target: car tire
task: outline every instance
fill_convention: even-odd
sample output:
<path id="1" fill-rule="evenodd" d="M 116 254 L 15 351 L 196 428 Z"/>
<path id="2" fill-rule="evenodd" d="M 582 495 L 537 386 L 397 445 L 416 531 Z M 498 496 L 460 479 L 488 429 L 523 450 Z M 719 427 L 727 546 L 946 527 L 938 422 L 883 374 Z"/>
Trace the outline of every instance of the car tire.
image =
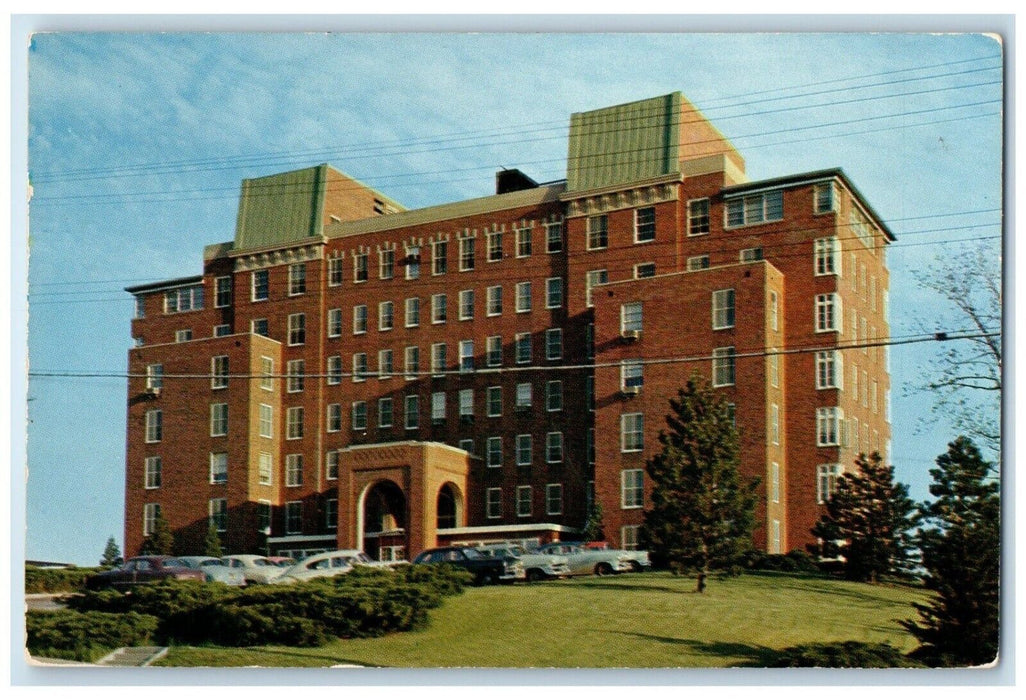
<path id="1" fill-rule="evenodd" d="M 611 575 L 614 573 L 611 565 L 606 562 L 599 562 L 595 567 L 594 571 L 595 575 L 600 576 L 606 576 Z"/>
<path id="2" fill-rule="evenodd" d="M 632 560 L 630 563 L 631 571 L 637 573 L 644 572 L 644 567 L 638 562 Z"/>
<path id="3" fill-rule="evenodd" d="M 494 581 L 493 575 L 489 572 L 482 572 L 478 574 L 476 582 L 478 586 L 482 586 L 491 585 Z"/>
<path id="4" fill-rule="evenodd" d="M 531 569 L 526 572 L 526 580 L 532 583 L 544 580 L 545 576 L 541 570 L 537 569 Z"/>

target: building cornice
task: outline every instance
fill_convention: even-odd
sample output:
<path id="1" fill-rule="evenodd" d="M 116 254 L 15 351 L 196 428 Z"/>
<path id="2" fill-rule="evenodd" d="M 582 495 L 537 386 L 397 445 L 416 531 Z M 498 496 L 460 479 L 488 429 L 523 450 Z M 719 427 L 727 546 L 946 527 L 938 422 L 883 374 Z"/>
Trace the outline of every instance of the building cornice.
<path id="1" fill-rule="evenodd" d="M 594 215 L 612 211 L 676 200 L 678 196 L 678 187 L 682 178 L 681 173 L 673 173 L 630 183 L 565 194 L 559 198 L 567 204 L 566 217 L 572 217 Z"/>

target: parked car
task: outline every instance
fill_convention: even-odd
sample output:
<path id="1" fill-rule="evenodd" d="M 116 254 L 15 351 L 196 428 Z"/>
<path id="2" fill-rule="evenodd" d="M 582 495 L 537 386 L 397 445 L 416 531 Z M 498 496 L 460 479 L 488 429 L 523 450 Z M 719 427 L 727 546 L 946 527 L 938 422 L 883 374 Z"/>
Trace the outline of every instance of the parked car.
<path id="1" fill-rule="evenodd" d="M 275 556 L 268 556 L 267 559 L 276 566 L 286 569 L 296 564 L 297 560 L 291 557 Z"/>
<path id="2" fill-rule="evenodd" d="M 206 581 L 207 577 L 204 571 L 189 567 L 179 559 L 165 555 L 132 557 L 120 567 L 96 574 L 86 579 L 86 589 L 97 590 L 110 587 L 123 590 L 135 585 L 168 579 Z"/>
<path id="3" fill-rule="evenodd" d="M 525 570 L 526 580 L 531 581 L 568 577 L 571 575 L 568 559 L 564 556 L 529 552 L 520 544 L 500 543 L 476 547 L 478 551 L 487 556 L 496 557 L 516 557 L 521 561 Z"/>
<path id="4" fill-rule="evenodd" d="M 648 551 L 642 550 L 628 550 L 624 549 L 616 550 L 612 549 L 607 542 L 588 542 L 584 544 L 585 548 L 590 550 L 615 551 L 622 553 L 631 563 L 632 570 L 638 572 L 642 571 L 650 567 L 651 563 Z"/>
<path id="5" fill-rule="evenodd" d="M 423 551 L 414 560 L 413 564 L 449 564 L 466 570 L 472 573 L 476 584 L 485 585 L 499 581 L 508 582 L 526 579 L 526 574 L 523 564 L 518 558 L 511 556 L 488 556 L 471 547 L 439 547 Z"/>
<path id="6" fill-rule="evenodd" d="M 554 542 L 542 546 L 533 551 L 540 553 L 566 556 L 572 575 L 582 575 L 586 574 L 607 575 L 631 571 L 632 567 L 628 559 L 619 552 L 610 550 L 590 550 L 577 543 Z"/>
<path id="7" fill-rule="evenodd" d="M 351 572 L 355 566 L 382 567 L 390 567 L 402 562 L 380 562 L 372 560 L 360 550 L 336 550 L 313 555 L 304 559 L 285 570 L 282 575 L 274 579 L 272 583 L 290 583 L 324 577 L 330 577 Z"/>
<path id="8" fill-rule="evenodd" d="M 222 557 L 221 562 L 225 565 L 241 572 L 247 584 L 266 584 L 279 577 L 284 573 L 285 568 L 276 564 L 268 558 L 258 555 L 239 554 Z"/>
<path id="9" fill-rule="evenodd" d="M 246 582 L 242 572 L 227 566 L 219 559 L 211 557 L 195 556 L 182 556 L 177 559 L 191 568 L 198 569 L 205 572 L 207 582 L 216 582 L 234 586 L 244 586 Z"/>

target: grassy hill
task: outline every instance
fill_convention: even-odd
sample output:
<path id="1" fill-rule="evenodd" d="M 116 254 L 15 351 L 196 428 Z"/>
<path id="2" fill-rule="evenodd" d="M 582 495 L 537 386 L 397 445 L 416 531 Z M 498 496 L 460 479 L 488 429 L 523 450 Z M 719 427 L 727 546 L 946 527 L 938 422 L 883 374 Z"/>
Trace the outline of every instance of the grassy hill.
<path id="1" fill-rule="evenodd" d="M 906 652 L 917 644 L 895 621 L 915 616 L 910 602 L 925 600 L 925 591 L 903 586 L 861 584 L 809 576 L 763 573 L 712 581 L 705 594 L 694 594 L 694 580 L 660 572 L 526 585 L 472 588 L 433 611 L 428 629 L 373 639 L 342 640 L 314 649 L 275 647 L 228 649 L 175 647 L 160 666 L 328 666 L 336 664 L 400 667 L 702 667 L 763 666 L 770 663 L 779 649 L 798 644 L 851 640 L 889 643 Z"/>

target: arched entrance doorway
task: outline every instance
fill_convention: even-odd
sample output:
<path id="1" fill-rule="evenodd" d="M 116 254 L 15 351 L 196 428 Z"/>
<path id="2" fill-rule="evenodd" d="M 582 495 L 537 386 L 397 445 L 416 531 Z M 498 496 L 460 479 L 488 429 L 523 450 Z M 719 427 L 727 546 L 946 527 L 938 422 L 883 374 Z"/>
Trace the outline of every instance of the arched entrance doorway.
<path id="1" fill-rule="evenodd" d="M 464 507 L 462 495 L 457 486 L 450 482 L 442 485 L 439 490 L 436 507 L 437 518 L 436 525 L 438 530 L 464 526 Z"/>
<path id="2" fill-rule="evenodd" d="M 381 480 L 366 488 L 361 500 L 359 525 L 362 533 L 362 549 L 373 559 L 389 561 L 405 558 L 408 547 L 406 530 L 408 515 L 406 499 L 400 487 L 390 480 Z"/>

